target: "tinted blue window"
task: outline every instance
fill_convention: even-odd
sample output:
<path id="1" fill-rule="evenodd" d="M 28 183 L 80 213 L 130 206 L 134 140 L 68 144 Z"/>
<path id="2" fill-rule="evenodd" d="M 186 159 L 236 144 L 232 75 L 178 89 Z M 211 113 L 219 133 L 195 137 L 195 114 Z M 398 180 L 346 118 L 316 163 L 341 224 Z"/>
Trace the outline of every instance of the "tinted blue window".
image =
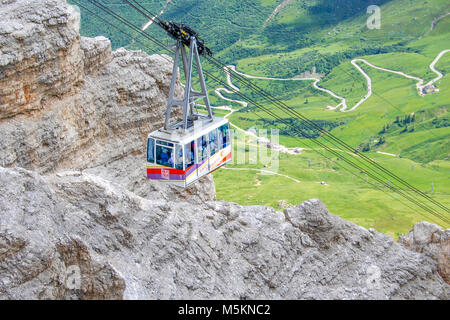
<path id="1" fill-rule="evenodd" d="M 198 161 L 200 162 L 205 160 L 209 156 L 208 147 L 207 135 L 205 135 L 197 139 L 198 157 Z"/>
<path id="2" fill-rule="evenodd" d="M 209 133 L 209 147 L 211 156 L 218 152 L 218 147 L 217 134 L 217 130 L 215 129 Z"/>
<path id="3" fill-rule="evenodd" d="M 177 144 L 175 150 L 175 168 L 181 170 L 183 170 L 183 150 L 182 146 Z"/>
<path id="4" fill-rule="evenodd" d="M 154 163 L 155 159 L 154 154 L 154 150 L 155 140 L 150 138 L 149 140 L 148 138 L 147 155 L 147 161 L 153 163 Z"/>
<path id="5" fill-rule="evenodd" d="M 173 168 L 174 166 L 173 152 L 173 148 L 170 148 L 157 145 L 156 148 L 156 160 L 157 164 L 164 166 Z"/>
<path id="6" fill-rule="evenodd" d="M 185 169 L 187 169 L 193 165 L 195 164 L 195 143 L 193 140 L 192 142 L 185 145 L 185 161 L 186 165 Z"/>
<path id="7" fill-rule="evenodd" d="M 220 127 L 219 128 L 219 135 L 218 139 L 220 146 L 221 149 L 227 147 L 229 144 L 230 146 L 230 133 L 228 124 L 226 124 Z"/>
<path id="8" fill-rule="evenodd" d="M 170 147 L 174 147 L 174 144 L 172 143 L 167 142 L 159 140 L 157 140 L 156 143 L 160 145 L 162 145 Z"/>

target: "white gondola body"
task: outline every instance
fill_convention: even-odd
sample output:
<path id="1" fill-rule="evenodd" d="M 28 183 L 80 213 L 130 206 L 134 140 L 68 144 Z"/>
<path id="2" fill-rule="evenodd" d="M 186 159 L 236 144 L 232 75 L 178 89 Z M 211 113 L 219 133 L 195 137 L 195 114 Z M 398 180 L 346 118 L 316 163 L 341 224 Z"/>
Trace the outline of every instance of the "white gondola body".
<path id="1" fill-rule="evenodd" d="M 185 188 L 198 180 L 202 177 L 218 169 L 232 160 L 232 147 L 228 120 L 223 118 L 214 117 L 213 120 L 201 120 L 188 130 L 176 130 L 166 131 L 162 129 L 153 132 L 148 136 L 147 153 L 147 176 L 149 179 L 172 184 L 180 187 Z"/>

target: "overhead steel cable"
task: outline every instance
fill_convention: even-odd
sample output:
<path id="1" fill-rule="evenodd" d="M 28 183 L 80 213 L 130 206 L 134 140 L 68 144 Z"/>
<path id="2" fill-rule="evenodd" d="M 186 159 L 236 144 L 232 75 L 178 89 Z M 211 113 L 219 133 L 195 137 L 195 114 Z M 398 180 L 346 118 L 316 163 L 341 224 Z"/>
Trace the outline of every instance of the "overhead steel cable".
<path id="1" fill-rule="evenodd" d="M 227 68 L 231 74 L 232 73 L 243 83 L 247 84 L 247 86 L 252 88 L 265 97 L 275 105 L 276 105 L 286 112 L 298 119 L 306 122 L 311 126 L 323 133 L 325 137 L 332 139 L 336 142 L 335 146 L 343 147 L 351 152 L 355 152 L 354 148 L 350 146 L 342 140 L 332 134 L 327 130 L 321 127 L 306 117 L 271 95 L 261 88 L 257 86 L 247 79 L 233 70 L 231 70 L 223 63 L 213 57 L 207 56 L 206 59 L 210 62 L 221 68 Z M 439 202 L 429 196 L 392 172 L 380 165 L 365 155 L 358 152 L 359 157 L 361 158 L 369 164 L 384 172 L 388 176 L 385 178 L 390 178 L 398 182 L 412 191 L 425 198 L 448 213 L 450 213 L 450 210 Z M 149 19 L 150 17 L 146 13 L 153 15 L 151 12 L 134 0 L 123 0 Z M 135 8 L 137 7 L 130 2 L 133 2 L 142 9 Z"/>
<path id="2" fill-rule="evenodd" d="M 248 87 L 257 91 L 275 105 L 279 106 L 286 112 L 292 115 L 295 114 L 295 117 L 306 122 L 325 135 L 321 137 L 327 137 L 334 140 L 339 146 L 344 148 L 351 152 L 357 153 L 354 148 L 350 146 L 343 141 L 332 134 L 327 130 L 314 123 L 294 109 L 291 108 L 269 94 L 259 87 L 253 84 L 247 79 L 233 70 L 231 70 L 225 65 L 216 60 L 216 66 L 223 68 L 227 68 L 231 74 L 235 75 L 239 82 L 243 82 Z M 408 188 L 405 188 L 412 191 L 424 197 L 428 200 L 448 213 L 449 209 L 409 183 L 363 154 L 358 153 L 359 157 L 381 170 L 391 178 L 399 182 Z M 208 56 L 208 60 L 212 60 Z"/>
<path id="3" fill-rule="evenodd" d="M 393 104 L 382 96 L 377 93 L 377 92 L 374 91 L 371 93 L 384 101 L 399 111 L 402 112 L 402 110 Z M 346 68 L 340 68 L 342 67 L 338 66 L 335 68 L 339 69 L 355 80 L 357 80 L 356 79 L 353 74 L 352 74 L 345 69 Z M 203 24 L 205 24 L 204 21 L 199 18 L 192 15 L 188 12 L 184 13 L 194 18 L 198 21 Z M 324 59 L 326 60 L 328 58 L 319 52 L 315 52 Z M 169 3 L 180 9 L 183 9 L 173 4 L 173 1 Z M 431 130 L 430 132 L 431 134 L 437 138 L 438 138 L 437 134 L 436 136 Z M 274 32 L 266 30 L 263 32 L 267 33 Z M 274 31 L 278 33 L 280 32 L 285 33 L 287 32 L 285 31 Z M 287 31 L 288 33 L 292 33 L 292 31 Z"/>
<path id="4" fill-rule="evenodd" d="M 327 130 L 319 126 L 297 111 L 272 96 L 259 87 L 253 84 L 247 79 L 233 70 L 231 70 L 225 65 L 212 57 L 207 57 L 207 61 L 215 60 L 217 66 L 223 68 L 227 68 L 229 72 L 234 74 L 239 81 L 245 84 L 267 98 L 275 105 L 277 105 L 286 112 L 294 116 L 298 119 L 306 122 L 313 127 L 323 133 L 323 137 L 329 138 L 333 140 L 341 147 L 343 147 L 347 150 L 356 154 L 366 162 L 382 171 L 391 178 L 402 184 L 410 190 L 425 198 L 448 213 L 450 213 L 450 210 L 446 207 L 420 190 L 416 188 L 403 179 L 363 154 L 359 152 L 355 152 L 355 148 L 350 146 L 342 140 L 332 134 Z"/>
<path id="5" fill-rule="evenodd" d="M 114 17 L 120 21 L 136 31 L 141 31 L 138 27 L 132 24 L 125 19 L 116 14 L 108 8 L 105 7 L 100 4 L 90 0 L 88 1 L 90 2 Z M 253 101 L 251 102 L 267 113 L 277 119 L 289 126 L 293 127 L 296 131 L 300 133 L 300 135 L 308 137 L 304 132 L 288 123 L 285 123 L 284 119 L 277 117 L 277 115 L 273 113 L 269 110 L 260 105 L 257 102 Z M 154 38 L 153 38 L 146 33 L 145 32 L 145 36 L 150 40 L 154 42 L 163 48 L 167 50 L 167 49 L 164 45 Z M 434 215 L 433 213 L 428 210 L 419 203 L 415 202 L 414 199 L 409 199 L 406 197 L 409 200 L 419 206 L 426 211 Z M 337 153 L 330 149 L 326 146 L 319 143 L 324 149 L 338 156 Z M 252 100 L 245 96 L 240 93 L 237 94 L 247 100 Z M 375 178 L 377 181 L 381 182 L 381 185 L 384 185 L 383 181 Z M 207 73 L 211 78 L 215 78 L 211 73 Z M 389 188 L 395 191 L 395 188 L 391 187 Z M 311 140 L 316 143 L 318 142 L 313 139 Z M 304 144 L 305 140 L 300 139 Z M 223 84 L 223 81 L 218 80 Z M 439 217 L 442 221 L 442 217 L 436 216 Z M 344 166 L 343 168 L 348 171 Z M 329 159 L 326 155 L 325 157 Z M 355 166 L 350 163 L 350 165 Z M 350 172 L 354 175 L 354 173 Z"/>
<path id="6" fill-rule="evenodd" d="M 435 210 L 431 210 L 419 202 L 407 195 L 403 195 L 404 197 L 413 202 L 420 207 L 425 210 L 431 213 Z M 123 20 L 122 22 L 129 24 L 129 26 L 133 27 L 133 26 L 130 22 L 125 19 L 124 19 L 117 15 L 119 17 Z M 374 179 L 377 180 L 383 184 L 382 180 L 379 180 L 378 177 L 374 176 L 370 173 L 369 175 Z M 390 186 L 390 188 L 397 191 L 397 193 L 403 194 L 402 193 L 402 192 L 396 188 L 392 186 Z M 108 8 L 103 8 L 114 15 L 116 15 L 115 13 Z M 364 169 L 362 167 L 356 166 L 354 164 L 352 165 L 360 170 Z M 327 149 L 327 146 L 320 144 L 324 149 Z M 137 26 L 134 26 L 135 30 L 139 30 Z M 347 162 L 349 162 L 349 160 L 347 159 L 343 159 Z M 90 2 L 95 4 L 95 2 L 94 1 L 90 1 Z M 282 118 L 277 118 L 281 121 L 285 122 L 280 119 Z M 313 140 L 316 144 L 318 142 L 314 140 Z M 440 214 L 436 212 L 435 212 L 435 214 Z M 330 150 L 328 150 L 332 152 L 334 151 Z M 155 40 L 157 39 L 152 38 Z M 146 36 L 148 36 L 147 33 Z M 260 108 L 262 107 L 261 105 Z"/>
<path id="7" fill-rule="evenodd" d="M 108 12 L 111 14 L 116 15 L 116 18 L 119 17 L 123 23 L 128 24 L 128 26 L 135 29 L 135 30 L 140 31 L 138 27 L 133 25 L 128 21 L 117 15 L 108 8 L 104 8 Z M 433 214 L 433 210 L 431 210 L 419 202 L 418 202 L 411 198 L 407 195 L 403 195 L 404 197 L 417 205 L 426 211 L 427 211 Z M 383 185 L 386 183 L 376 177 L 370 174 L 370 176 L 374 179 L 378 181 Z M 398 193 L 402 194 L 401 190 L 399 190 L 393 186 L 389 186 L 390 188 Z M 282 122 L 284 122 L 285 121 L 281 118 L 275 116 L 277 115 L 273 114 L 271 115 L 273 116 Z M 324 145 L 320 144 L 324 149 L 328 149 L 329 152 L 336 153 L 332 150 L 330 150 Z M 165 48 L 163 44 L 159 43 L 161 47 Z M 305 136 L 305 134 L 304 133 L 300 131 L 301 135 Z M 95 2 L 90 0 L 90 2 L 97 5 L 98 6 Z M 440 219 L 445 221 L 445 218 L 440 217 Z M 145 34 L 145 35 L 148 39 L 149 34 Z M 286 125 L 293 127 L 290 124 L 286 123 Z M 362 169 L 361 167 L 358 166 L 355 168 Z M 348 162 L 349 162 L 348 159 L 342 159 Z M 262 108 L 262 104 L 258 107 Z M 439 215 L 439 213 L 435 212 L 435 214 Z M 317 143 L 317 141 L 313 140 L 315 143 Z M 294 129 L 299 130 L 298 128 L 294 128 Z M 153 40 L 159 41 L 157 40 L 153 38 Z M 355 167 L 354 164 L 352 165 Z M 248 96 L 247 99 L 248 101 Z"/>

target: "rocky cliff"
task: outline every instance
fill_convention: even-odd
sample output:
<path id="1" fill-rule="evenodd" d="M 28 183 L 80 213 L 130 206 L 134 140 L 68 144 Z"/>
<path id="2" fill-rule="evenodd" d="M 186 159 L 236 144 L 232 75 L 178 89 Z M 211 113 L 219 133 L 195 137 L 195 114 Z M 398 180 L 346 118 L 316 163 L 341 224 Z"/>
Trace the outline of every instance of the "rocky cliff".
<path id="1" fill-rule="evenodd" d="M 162 126 L 172 70 L 171 57 L 158 55 L 149 56 L 142 52 L 132 52 L 121 49 L 111 53 L 110 41 L 102 36 L 95 39 L 80 37 L 79 32 L 80 15 L 63 0 L 34 1 L 30 0 L 9 0 L 1 2 L 0 21 L 0 131 L 2 135 L 0 142 L 0 165 L 7 167 L 17 166 L 45 173 L 55 172 L 62 169 L 83 170 L 88 169 L 123 183 L 141 196 L 164 196 L 174 193 L 183 198 L 187 195 L 201 195 L 193 200 L 215 199 L 214 186 L 210 178 L 205 178 L 203 184 L 191 187 L 185 195 L 173 188 L 148 183 L 145 178 L 145 158 L 143 154 L 148 133 Z M 177 95 L 183 94 L 183 88 L 178 84 Z"/>
<path id="2" fill-rule="evenodd" d="M 415 225 L 411 231 L 406 235 L 400 236 L 398 242 L 402 244 L 405 247 L 416 252 L 422 253 L 438 262 L 438 272 L 446 282 L 450 284 L 450 229 L 444 230 L 440 227 L 427 222 L 422 222 Z"/>
<path id="3" fill-rule="evenodd" d="M 405 249 L 388 236 L 374 231 L 370 231 L 332 215 L 320 201 L 312 200 L 281 212 L 262 206 L 246 207 L 224 202 L 207 202 L 201 205 L 190 204 L 182 201 L 148 200 L 100 177 L 86 173 L 66 172 L 43 177 L 36 173 L 22 169 L 0 169 L 0 209 L 2 213 L 1 226 L 0 294 L 4 298 L 40 298 L 45 299 L 90 298 L 163 299 L 259 298 L 270 299 L 361 299 L 448 299 L 448 286 L 437 273 L 438 264 L 431 257 Z M 73 287 L 67 282 L 74 266 L 80 269 L 79 287 Z"/>
<path id="4" fill-rule="evenodd" d="M 101 37 L 94 39 L 79 37 L 79 14 L 63 0 L 2 0 L 0 5 L 0 299 L 103 299 L 224 298 L 247 299 L 448 299 L 450 286 L 442 279 L 448 272 L 448 231 L 427 227 L 432 232 L 421 238 L 420 226 L 396 243 L 389 236 L 363 228 L 334 216 L 320 200 L 312 200 L 281 212 L 262 206 L 247 207 L 215 200 L 214 185 L 210 176 L 185 191 L 145 180 L 145 143 L 148 132 L 161 126 L 172 69 L 169 57 L 122 50 L 111 52 L 109 40 Z M 176 94 L 183 94 L 179 84 Z"/>

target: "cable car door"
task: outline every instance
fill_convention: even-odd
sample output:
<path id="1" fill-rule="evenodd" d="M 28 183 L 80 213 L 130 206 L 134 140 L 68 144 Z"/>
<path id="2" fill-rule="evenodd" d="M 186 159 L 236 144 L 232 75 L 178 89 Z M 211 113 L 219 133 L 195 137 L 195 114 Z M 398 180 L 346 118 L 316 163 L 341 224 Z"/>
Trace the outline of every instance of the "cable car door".
<path id="1" fill-rule="evenodd" d="M 209 164 L 208 157 L 209 159 L 208 137 L 207 139 L 208 134 L 205 134 L 197 139 L 197 145 L 198 163 L 199 167 L 197 172 L 197 176 L 200 177 L 208 173 L 209 171 Z"/>

